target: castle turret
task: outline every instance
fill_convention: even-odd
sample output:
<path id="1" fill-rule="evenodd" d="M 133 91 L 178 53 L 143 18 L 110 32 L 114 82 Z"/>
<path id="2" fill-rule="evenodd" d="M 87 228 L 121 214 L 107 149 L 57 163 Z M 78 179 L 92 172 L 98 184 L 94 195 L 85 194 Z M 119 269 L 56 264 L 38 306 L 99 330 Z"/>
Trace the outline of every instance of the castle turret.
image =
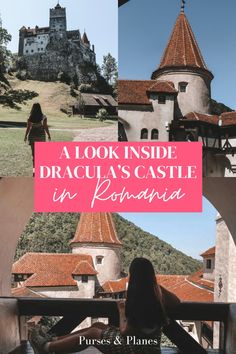
<path id="1" fill-rule="evenodd" d="M 19 56 L 23 56 L 24 52 L 24 43 L 25 35 L 26 31 L 27 31 L 25 26 L 23 26 L 19 31 L 19 39 L 18 54 Z"/>
<path id="2" fill-rule="evenodd" d="M 84 33 L 82 37 L 82 42 L 87 46 L 90 48 L 90 41 L 89 41 L 86 33 L 84 30 Z"/>
<path id="3" fill-rule="evenodd" d="M 208 70 L 190 25 L 184 12 L 183 9 L 177 19 L 170 39 L 160 63 L 159 67 L 152 73 L 152 79 L 165 80 L 172 81 L 179 93 L 177 98 L 178 106 L 176 109 L 177 116 L 185 115 L 190 112 L 210 113 L 210 107 L 211 91 L 210 84 L 213 78 L 212 73 Z"/>
<path id="4" fill-rule="evenodd" d="M 111 213 L 82 213 L 76 231 L 74 238 L 70 242 L 72 249 L 72 253 L 77 254 L 88 254 L 92 256 L 95 268 L 98 273 L 97 277 L 100 283 L 101 284 L 109 280 L 115 280 L 120 278 L 121 270 L 120 252 L 122 244 L 118 238 L 112 218 Z"/>
<path id="5" fill-rule="evenodd" d="M 61 6 L 58 1 L 58 4 L 52 9 L 50 9 L 50 21 L 49 25 L 50 29 L 50 37 L 54 37 L 61 38 L 66 36 L 67 27 L 66 12 L 66 8 L 61 7 Z"/>

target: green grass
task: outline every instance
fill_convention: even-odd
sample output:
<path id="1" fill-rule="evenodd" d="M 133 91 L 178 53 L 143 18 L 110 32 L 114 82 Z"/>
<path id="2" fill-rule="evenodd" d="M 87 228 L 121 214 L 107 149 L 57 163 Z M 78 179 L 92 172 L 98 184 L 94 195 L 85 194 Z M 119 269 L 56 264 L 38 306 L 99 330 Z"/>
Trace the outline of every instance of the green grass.
<path id="1" fill-rule="evenodd" d="M 48 118 L 48 123 L 49 127 L 57 129 L 83 129 L 103 127 L 108 126 L 114 122 L 108 120 L 104 122 L 100 122 L 97 118 L 89 118 L 83 119 L 79 116 L 73 116 L 69 117 L 61 111 L 61 107 L 75 104 L 78 100 L 70 95 L 70 86 L 59 82 L 45 82 L 28 80 L 22 81 L 13 76 L 9 76 L 8 79 L 12 89 L 17 90 L 27 90 L 36 92 L 38 96 L 31 100 L 25 101 L 25 104 L 19 104 L 20 110 L 7 108 L 7 107 L 0 106 L 0 121 L 26 122 L 29 116 L 33 103 L 38 102 L 41 104 L 43 112 Z"/>
<path id="2" fill-rule="evenodd" d="M 74 116 L 68 117 L 67 115 L 60 113 L 49 113 L 45 115 L 47 115 L 49 128 L 60 129 L 69 129 L 73 130 L 93 128 L 104 127 L 109 126 L 115 122 L 108 120 L 101 122 L 95 118 L 82 118 L 79 116 Z M 24 108 L 18 112 L 18 110 L 1 107 L 0 116 L 0 121 L 9 122 L 9 121 L 14 122 L 26 122 L 29 114 L 28 110 Z"/>
<path id="3" fill-rule="evenodd" d="M 32 176 L 32 164 L 31 149 L 29 145 L 23 141 L 25 129 L 16 129 L 18 130 L 10 129 L 0 129 L 0 149 L 1 153 L 0 158 L 0 177 L 9 176 Z M 52 134 L 53 141 L 72 141 L 74 136 L 73 132 L 53 131 Z"/>

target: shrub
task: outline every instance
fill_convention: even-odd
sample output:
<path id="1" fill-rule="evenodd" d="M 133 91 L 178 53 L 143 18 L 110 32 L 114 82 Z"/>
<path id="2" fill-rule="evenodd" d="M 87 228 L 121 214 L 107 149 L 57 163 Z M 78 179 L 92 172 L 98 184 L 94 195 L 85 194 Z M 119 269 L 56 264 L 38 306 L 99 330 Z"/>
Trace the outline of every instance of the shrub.
<path id="1" fill-rule="evenodd" d="M 61 71 L 61 73 L 60 71 L 57 77 L 59 81 L 63 83 L 70 84 L 71 80 L 70 76 L 64 72 Z"/>
<path id="2" fill-rule="evenodd" d="M 94 91 L 94 89 L 91 84 L 81 84 L 78 89 L 81 93 L 93 93 Z"/>
<path id="3" fill-rule="evenodd" d="M 96 113 L 96 118 L 97 118 L 101 121 L 103 121 L 107 119 L 108 117 L 108 113 L 106 109 L 105 108 L 101 108 L 101 110 L 100 108 L 97 114 Z"/>

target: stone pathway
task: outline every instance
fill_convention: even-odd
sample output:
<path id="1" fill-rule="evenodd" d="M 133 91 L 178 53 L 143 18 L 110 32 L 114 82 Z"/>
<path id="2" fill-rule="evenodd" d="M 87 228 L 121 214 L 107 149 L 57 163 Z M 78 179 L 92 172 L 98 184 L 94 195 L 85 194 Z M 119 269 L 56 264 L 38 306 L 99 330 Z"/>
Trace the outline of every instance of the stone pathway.
<path id="1" fill-rule="evenodd" d="M 113 124 L 113 125 L 106 127 L 87 129 L 81 129 L 76 135 L 76 136 L 73 141 L 79 142 L 94 141 L 118 141 L 118 125 L 117 123 Z"/>

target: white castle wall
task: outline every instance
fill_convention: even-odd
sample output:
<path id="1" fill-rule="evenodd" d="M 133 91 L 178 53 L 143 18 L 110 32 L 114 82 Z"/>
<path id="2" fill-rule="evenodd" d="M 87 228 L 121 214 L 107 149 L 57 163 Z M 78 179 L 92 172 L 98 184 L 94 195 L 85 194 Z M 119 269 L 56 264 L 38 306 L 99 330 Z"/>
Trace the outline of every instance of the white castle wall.
<path id="1" fill-rule="evenodd" d="M 154 100 L 155 99 L 149 100 L 152 104 L 153 111 L 147 111 L 141 110 L 138 106 L 136 111 L 135 108 L 119 110 L 119 116 L 129 125 L 126 130 L 128 141 L 151 141 L 151 133 L 153 129 L 158 129 L 159 133 L 159 141 L 169 141 L 168 124 L 173 120 L 174 114 L 174 99 L 173 95 L 166 95 L 166 104 L 159 104 L 158 99 Z M 141 139 L 141 130 L 145 128 L 148 129 L 148 140 Z"/>
<path id="2" fill-rule="evenodd" d="M 203 277 L 205 279 L 214 281 L 215 277 L 215 258 L 214 256 L 210 256 L 208 257 L 203 259 L 203 266 L 204 270 Z M 211 269 L 208 269 L 207 266 L 207 260 L 211 260 Z"/>
<path id="3" fill-rule="evenodd" d="M 210 80 L 203 76 L 199 74 L 192 71 L 180 71 L 172 72 L 166 72 L 158 76 L 158 80 L 166 80 L 171 81 L 174 83 L 176 90 L 180 91 L 179 90 L 179 82 L 188 82 L 186 92 L 179 92 L 177 99 L 182 115 L 186 115 L 187 113 L 195 111 L 196 112 L 208 114 L 210 113 L 210 101 L 211 97 Z"/>
<path id="4" fill-rule="evenodd" d="M 41 294 L 51 298 L 93 298 L 95 294 L 95 276 L 88 276 L 88 282 L 86 283 L 82 283 L 82 278 L 78 276 L 79 277 L 74 277 L 77 282 L 77 288 L 71 287 L 35 287 L 31 290 L 33 290 L 40 293 Z"/>
<path id="5" fill-rule="evenodd" d="M 90 255 L 93 259 L 94 267 L 98 273 L 97 277 L 100 285 L 109 280 L 115 280 L 120 278 L 121 268 L 120 250 L 121 246 L 111 245 L 98 244 L 94 245 L 88 244 L 73 244 L 72 253 L 77 254 L 83 254 Z M 103 257 L 102 264 L 97 264 L 97 257 Z"/>
<path id="6" fill-rule="evenodd" d="M 236 302 L 236 248 L 235 243 L 223 219 L 219 216 L 217 219 L 217 225 L 216 254 L 215 282 L 215 291 L 214 300 L 217 302 Z M 220 292 L 219 283 L 221 277 L 223 286 Z"/>
<path id="7" fill-rule="evenodd" d="M 45 34 L 47 33 L 43 34 L 40 34 L 36 36 L 32 37 L 25 38 L 24 41 L 24 45 L 23 54 L 26 55 L 32 55 L 36 53 L 44 53 L 46 50 L 47 45 L 49 42 L 49 34 Z"/>

